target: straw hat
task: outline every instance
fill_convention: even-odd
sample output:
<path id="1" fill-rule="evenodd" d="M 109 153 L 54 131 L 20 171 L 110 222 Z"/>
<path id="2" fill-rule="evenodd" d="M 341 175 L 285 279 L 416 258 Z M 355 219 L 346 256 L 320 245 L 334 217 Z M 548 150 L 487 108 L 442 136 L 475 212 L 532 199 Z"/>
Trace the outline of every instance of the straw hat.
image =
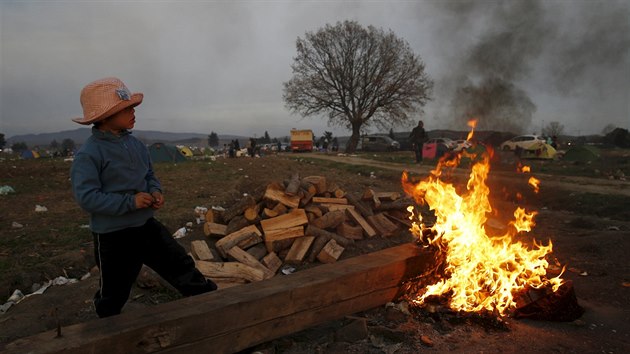
<path id="1" fill-rule="evenodd" d="M 143 99 L 143 93 L 131 93 L 121 80 L 113 77 L 110 77 L 97 80 L 88 84 L 82 89 L 80 99 L 84 116 L 71 119 L 77 123 L 87 125 L 98 122 L 115 114 L 126 108 L 139 105 Z"/>

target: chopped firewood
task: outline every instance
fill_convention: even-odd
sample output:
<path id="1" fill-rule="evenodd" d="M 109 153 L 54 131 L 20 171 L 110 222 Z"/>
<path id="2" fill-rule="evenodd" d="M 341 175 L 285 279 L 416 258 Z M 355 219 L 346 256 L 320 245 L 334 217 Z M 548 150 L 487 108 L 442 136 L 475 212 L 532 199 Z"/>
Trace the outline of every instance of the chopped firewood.
<path id="1" fill-rule="evenodd" d="M 211 279 L 216 278 L 238 278 L 245 279 L 251 282 L 264 280 L 264 272 L 260 270 L 239 262 L 218 262 L 196 261 L 196 267 L 204 276 Z"/>
<path id="2" fill-rule="evenodd" d="M 401 210 L 406 210 L 407 208 L 408 207 L 416 204 L 413 199 L 414 198 L 406 197 L 404 198 L 400 198 L 394 201 L 390 202 L 382 203 L 379 207 L 375 207 L 375 211 Z"/>
<path id="3" fill-rule="evenodd" d="M 348 202 L 346 198 L 335 198 L 317 197 L 313 197 L 313 202 L 316 203 L 336 204 L 348 204 Z"/>
<path id="4" fill-rule="evenodd" d="M 362 227 L 366 235 L 371 238 L 372 237 L 376 236 L 377 234 L 373 227 L 358 213 L 354 210 L 352 209 L 348 209 L 347 208 L 346 213 L 349 217 L 351 221 L 352 220 L 360 226 Z"/>
<path id="5" fill-rule="evenodd" d="M 312 204 L 310 205 L 309 205 L 304 208 L 306 212 L 311 213 L 317 216 L 318 218 L 322 216 L 323 214 L 322 210 L 317 206 Z"/>
<path id="6" fill-rule="evenodd" d="M 312 199 L 312 197 L 316 195 L 316 192 L 310 191 L 312 190 L 307 190 L 301 189 L 300 192 L 300 200 L 299 205 L 300 207 L 304 207 L 310 203 Z M 312 189 L 316 191 L 316 187 L 315 189 L 314 185 Z"/>
<path id="7" fill-rule="evenodd" d="M 194 257 L 198 260 L 207 261 L 214 261 L 214 256 L 205 240 L 196 240 L 191 242 L 191 252 Z"/>
<path id="8" fill-rule="evenodd" d="M 274 218 L 262 220 L 260 224 L 265 234 L 269 231 L 273 230 L 284 229 L 296 226 L 307 224 L 308 220 L 304 209 L 296 209 L 288 213 Z"/>
<path id="9" fill-rule="evenodd" d="M 284 204 L 280 203 L 277 203 L 272 210 L 278 214 L 275 216 L 279 216 L 284 214 L 287 213 L 288 209 L 287 208 Z"/>
<path id="10" fill-rule="evenodd" d="M 367 217 L 367 220 L 381 236 L 386 237 L 393 236 L 399 228 L 382 213 L 380 213 L 375 215 Z"/>
<path id="11" fill-rule="evenodd" d="M 331 239 L 331 236 L 328 234 L 320 234 L 322 235 L 315 236 L 315 238 L 313 242 L 309 253 L 308 260 L 310 262 L 314 262 L 317 258 L 318 255 L 325 246 Z"/>
<path id="12" fill-rule="evenodd" d="M 262 214 L 264 218 L 272 218 L 278 216 L 278 212 L 272 209 L 264 208 Z"/>
<path id="13" fill-rule="evenodd" d="M 338 204 L 320 204 L 319 206 L 323 208 L 325 210 L 329 211 L 329 212 L 337 210 L 353 209 L 356 208 L 352 205 Z"/>
<path id="14" fill-rule="evenodd" d="M 262 203 L 258 203 L 258 204 L 249 207 L 244 210 L 243 216 L 251 223 L 252 223 L 256 222 L 259 217 L 259 213 L 262 205 Z"/>
<path id="15" fill-rule="evenodd" d="M 346 238 L 335 233 L 324 230 L 310 224 L 305 231 L 305 235 L 312 236 L 319 236 L 324 235 L 331 239 L 335 239 L 338 243 L 344 246 L 347 246 L 355 242 L 354 241 Z"/>
<path id="16" fill-rule="evenodd" d="M 277 255 L 275 252 L 270 252 L 272 253 L 267 254 L 261 261 L 262 264 L 275 274 L 282 265 L 282 261 Z"/>
<path id="17" fill-rule="evenodd" d="M 300 182 L 299 173 L 294 173 L 291 177 L 291 178 L 285 190 L 285 194 L 289 196 L 296 196 L 300 187 Z"/>
<path id="18" fill-rule="evenodd" d="M 223 236 L 227 235 L 227 225 L 211 222 L 208 222 L 204 223 L 204 234 L 207 236 Z"/>
<path id="19" fill-rule="evenodd" d="M 339 188 L 337 188 L 333 193 L 334 197 L 337 198 L 343 198 L 346 194 L 347 193 L 343 190 Z"/>
<path id="20" fill-rule="evenodd" d="M 311 183 L 302 179 L 300 183 L 300 188 L 310 194 L 315 195 L 317 192 L 317 187 Z"/>
<path id="21" fill-rule="evenodd" d="M 216 278 L 211 280 L 217 285 L 218 289 L 225 289 L 241 285 L 247 283 L 247 280 L 240 278 Z"/>
<path id="22" fill-rule="evenodd" d="M 327 182 L 325 177 L 323 176 L 308 176 L 303 178 L 303 181 L 305 181 L 312 184 L 316 187 L 317 191 L 318 195 L 327 191 Z"/>
<path id="23" fill-rule="evenodd" d="M 360 226 L 353 226 L 345 222 L 336 227 L 336 233 L 349 239 L 358 240 L 364 239 L 363 238 L 363 228 Z"/>
<path id="24" fill-rule="evenodd" d="M 231 248 L 228 252 L 228 254 L 238 261 L 251 267 L 261 270 L 264 274 L 264 278 L 268 279 L 274 276 L 276 272 L 273 272 L 266 267 L 255 258 L 248 253 L 237 246 Z"/>
<path id="25" fill-rule="evenodd" d="M 286 257 L 285 258 L 285 262 L 290 263 L 298 263 L 302 262 L 315 238 L 314 236 L 304 236 L 306 237 L 301 237 L 295 240 L 292 245 Z"/>
<path id="26" fill-rule="evenodd" d="M 206 212 L 205 217 L 205 221 L 208 223 L 219 223 L 223 220 L 222 217 L 222 213 L 221 211 L 211 208 Z"/>
<path id="27" fill-rule="evenodd" d="M 344 210 L 337 210 L 335 211 L 331 211 L 318 218 L 310 223 L 312 225 L 319 228 L 323 229 L 334 228 L 345 221 L 346 217 Z"/>
<path id="28" fill-rule="evenodd" d="M 363 200 L 368 200 L 373 202 L 375 208 L 377 208 L 379 207 L 381 203 L 380 199 L 376 196 L 376 194 L 372 189 L 368 188 L 366 188 L 362 197 Z"/>
<path id="29" fill-rule="evenodd" d="M 388 212 L 383 214 L 391 220 L 395 222 L 397 222 L 403 225 L 408 228 L 411 228 L 412 226 L 412 221 L 408 219 L 402 219 L 392 215 Z"/>
<path id="30" fill-rule="evenodd" d="M 345 249 L 341 246 L 333 239 L 328 242 L 320 252 L 317 257 L 318 260 L 323 263 L 335 263 Z"/>
<path id="31" fill-rule="evenodd" d="M 300 199 L 298 195 L 290 196 L 286 195 L 282 186 L 277 184 L 272 183 L 268 185 L 265 193 L 263 198 L 279 202 L 287 206 L 287 207 L 294 208 L 298 207 Z"/>
<path id="32" fill-rule="evenodd" d="M 227 235 L 216 242 L 215 246 L 219 251 L 223 257 L 227 257 L 227 251 L 232 247 L 238 245 L 242 248 L 245 249 L 258 243 L 262 242 L 262 234 L 258 228 L 254 225 L 251 225 Z"/>
<path id="33" fill-rule="evenodd" d="M 371 208 L 366 205 L 354 195 L 350 193 L 347 193 L 345 197 L 348 200 L 349 204 L 354 206 L 363 217 L 365 217 L 373 215 L 373 212 Z"/>
<path id="34" fill-rule="evenodd" d="M 298 237 L 304 236 L 304 227 L 302 226 L 289 227 L 291 228 L 272 230 L 265 232 L 265 244 L 269 252 L 276 251 L 283 249 L 280 245 L 287 245 L 287 243 L 281 243 L 280 242 L 288 239 L 292 239 Z M 275 246 L 280 243 L 279 248 Z"/>
<path id="35" fill-rule="evenodd" d="M 397 192 L 374 192 L 374 195 L 380 200 L 386 199 L 392 201 L 397 200 L 399 197 L 400 199 L 401 194 Z"/>
<path id="36" fill-rule="evenodd" d="M 261 260 L 268 252 L 265 245 L 263 243 L 259 243 L 247 249 L 245 251 L 254 257 L 258 260 Z"/>
<path id="37" fill-rule="evenodd" d="M 226 234 L 230 234 L 243 228 L 253 223 L 248 220 L 242 215 L 237 215 L 229 221 L 229 222 L 226 229 Z"/>
<path id="38" fill-rule="evenodd" d="M 256 200 L 251 196 L 249 195 L 242 198 L 236 203 L 224 211 L 222 216 L 224 221 L 229 222 L 233 218 L 238 215 L 242 215 L 246 208 L 256 205 L 257 204 Z"/>

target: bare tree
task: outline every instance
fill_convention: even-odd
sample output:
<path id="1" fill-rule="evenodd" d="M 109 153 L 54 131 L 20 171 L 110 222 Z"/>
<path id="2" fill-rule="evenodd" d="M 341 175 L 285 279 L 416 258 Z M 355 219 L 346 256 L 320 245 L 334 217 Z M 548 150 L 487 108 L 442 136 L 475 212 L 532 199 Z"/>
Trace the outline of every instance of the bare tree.
<path id="1" fill-rule="evenodd" d="M 564 131 L 564 125 L 556 121 L 553 121 L 549 123 L 543 128 L 542 133 L 545 136 L 560 136 Z"/>
<path id="2" fill-rule="evenodd" d="M 345 21 L 334 26 L 328 25 L 314 33 L 307 32 L 304 39 L 298 37 L 296 44 L 297 54 L 292 65 L 293 77 L 284 84 L 283 98 L 288 109 L 305 117 L 327 114 L 329 125 L 341 126 L 351 130 L 352 134 L 346 146 L 346 151 L 351 152 L 355 151 L 362 127 L 376 126 L 382 129 L 396 125 L 409 123 L 411 114 L 419 112 L 430 98 L 433 82 L 428 78 L 422 60 L 413 53 L 407 42 L 399 38 L 391 31 L 385 32 L 372 26 L 365 28 L 353 21 Z"/>

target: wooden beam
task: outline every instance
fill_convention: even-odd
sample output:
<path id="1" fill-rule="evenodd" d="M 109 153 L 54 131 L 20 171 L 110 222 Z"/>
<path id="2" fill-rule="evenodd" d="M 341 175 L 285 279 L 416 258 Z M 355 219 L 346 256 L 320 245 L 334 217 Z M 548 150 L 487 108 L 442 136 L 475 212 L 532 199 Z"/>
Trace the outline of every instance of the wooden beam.
<path id="1" fill-rule="evenodd" d="M 60 328 L 62 337 L 56 338 L 56 329 L 9 343 L 5 349 L 10 353 L 140 353 L 156 351 L 183 352 L 233 353 L 322 323 L 376 307 L 394 300 L 401 295 L 401 283 L 419 275 L 433 264 L 432 256 L 413 244 L 409 243 L 369 254 L 355 257 L 301 271 L 286 277 L 279 277 L 182 299 L 111 317 Z"/>

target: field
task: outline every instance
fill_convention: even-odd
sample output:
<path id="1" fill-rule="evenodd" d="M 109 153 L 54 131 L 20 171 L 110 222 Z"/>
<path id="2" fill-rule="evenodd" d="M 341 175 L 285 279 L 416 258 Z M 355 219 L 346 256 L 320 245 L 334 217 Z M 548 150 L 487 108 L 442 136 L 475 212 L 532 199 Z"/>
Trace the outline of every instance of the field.
<path id="1" fill-rule="evenodd" d="M 586 310 L 583 318 L 572 323 L 559 323 L 511 320 L 500 330 L 476 323 L 449 323 L 410 316 L 391 316 L 390 311 L 382 308 L 356 315 L 366 319 L 370 336 L 350 343 L 335 340 L 335 334 L 349 319 L 336 321 L 261 345 L 262 349 L 296 353 L 337 352 L 375 353 L 388 352 L 406 353 L 426 350 L 470 352 L 491 351 L 623 352 L 630 348 L 630 266 L 626 260 L 630 249 L 630 183 L 617 177 L 630 174 L 630 151 L 614 150 L 600 161 L 588 164 L 531 161 L 532 174 L 542 180 L 540 194 L 533 193 L 524 175 L 515 173 L 517 163 L 511 154 L 497 153 L 489 182 L 498 220 L 508 218 L 516 203 L 513 195 L 519 191 L 524 198 L 520 205 L 539 211 L 536 229 L 520 241 L 531 243 L 531 237 L 554 244 L 554 257 L 568 269 L 564 277 L 572 280 L 580 303 Z M 21 160 L 3 159 L 0 163 L 0 185 L 9 185 L 17 192 L 0 196 L 0 305 L 17 289 L 28 295 L 34 284 L 58 277 L 81 278 L 94 267 L 92 236 L 87 228 L 88 218 L 72 199 L 68 174 L 70 163 L 55 159 Z M 400 182 L 401 172 L 408 169 L 414 178 L 422 178 L 433 168 L 432 161 L 414 166 L 410 152 L 349 156 L 314 154 L 282 154 L 253 159 L 247 158 L 188 161 L 180 164 L 156 164 L 155 169 L 163 184 L 166 206 L 156 216 L 173 231 L 194 220 L 193 210 L 197 206 L 226 206 L 260 185 L 286 179 L 295 171 L 303 175 L 324 175 L 335 181 L 347 191 L 360 192 L 368 186 L 380 191 L 402 191 Z M 0 315 L 0 347 L 14 339 L 56 327 L 95 319 L 90 300 L 98 284 L 98 276 L 92 276 L 76 284 L 50 287 L 44 294 L 27 299 Z M 179 296 L 167 288 L 159 286 L 151 289 L 135 288 L 124 312 L 175 300 Z M 410 233 L 404 230 L 395 238 L 363 240 L 343 254 L 341 259 L 412 241 Z M 192 240 L 204 238 L 201 226 L 195 225 L 185 238 L 179 240 L 185 248 Z M 456 182 L 465 180 L 467 170 L 461 167 L 452 179 Z M 427 347 L 420 336 L 431 338 L 434 347 Z M 47 212 L 35 212 L 36 205 L 46 206 Z"/>

